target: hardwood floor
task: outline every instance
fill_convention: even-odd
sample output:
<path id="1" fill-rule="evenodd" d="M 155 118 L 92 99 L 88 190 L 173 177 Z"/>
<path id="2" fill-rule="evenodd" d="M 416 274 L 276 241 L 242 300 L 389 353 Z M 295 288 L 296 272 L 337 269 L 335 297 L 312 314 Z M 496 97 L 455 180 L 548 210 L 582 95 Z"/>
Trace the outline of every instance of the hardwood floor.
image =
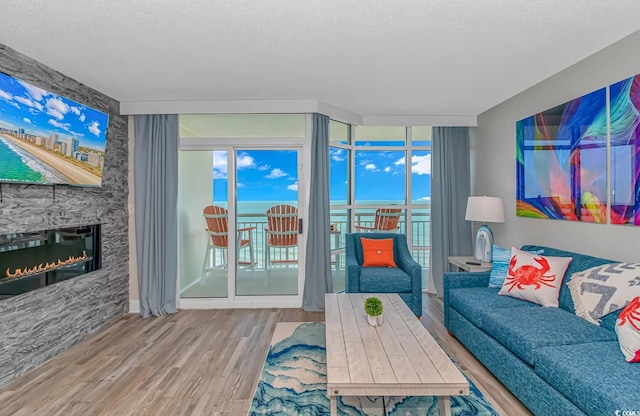
<path id="1" fill-rule="evenodd" d="M 182 311 L 174 315 L 144 320 L 137 315 L 127 315 L 106 329 L 86 339 L 31 373 L 17 380 L 0 391 L 0 415 L 246 415 L 267 351 L 275 324 L 279 322 L 324 321 L 324 313 L 309 313 L 294 309 L 271 309 L 243 310 Z M 531 414 L 457 341 L 448 335 L 442 323 L 442 301 L 425 294 L 423 323 L 503 415 L 524 415 Z"/>

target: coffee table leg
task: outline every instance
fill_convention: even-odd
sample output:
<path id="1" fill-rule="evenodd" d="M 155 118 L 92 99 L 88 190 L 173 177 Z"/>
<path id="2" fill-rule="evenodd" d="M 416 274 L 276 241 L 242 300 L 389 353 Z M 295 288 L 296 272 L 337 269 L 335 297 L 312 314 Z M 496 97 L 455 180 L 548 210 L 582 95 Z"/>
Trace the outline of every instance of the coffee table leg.
<path id="1" fill-rule="evenodd" d="M 438 399 L 438 404 L 439 412 L 440 416 L 451 416 L 451 412 L 450 401 L 448 396 L 439 396 Z"/>
<path id="2" fill-rule="evenodd" d="M 331 396 L 330 399 L 330 412 L 331 416 L 337 416 L 337 397 L 335 396 Z"/>

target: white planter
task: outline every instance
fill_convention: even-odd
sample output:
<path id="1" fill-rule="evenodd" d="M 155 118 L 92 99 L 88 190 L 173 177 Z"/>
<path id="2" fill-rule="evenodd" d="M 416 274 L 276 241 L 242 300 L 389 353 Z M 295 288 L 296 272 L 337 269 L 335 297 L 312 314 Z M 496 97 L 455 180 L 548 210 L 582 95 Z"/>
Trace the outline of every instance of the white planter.
<path id="1" fill-rule="evenodd" d="M 367 315 L 369 325 L 376 327 L 382 325 L 383 321 L 383 317 L 382 315 L 374 316 Z"/>

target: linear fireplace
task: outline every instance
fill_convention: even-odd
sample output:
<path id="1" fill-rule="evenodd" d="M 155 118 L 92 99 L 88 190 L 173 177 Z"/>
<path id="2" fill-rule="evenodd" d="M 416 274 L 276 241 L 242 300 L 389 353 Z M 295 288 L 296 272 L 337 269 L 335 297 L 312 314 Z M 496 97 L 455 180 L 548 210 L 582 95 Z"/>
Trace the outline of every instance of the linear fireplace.
<path id="1" fill-rule="evenodd" d="M 83 226 L 67 227 L 42 231 L 0 235 L 0 300 L 73 278 L 101 268 L 101 247 L 100 224 Z"/>

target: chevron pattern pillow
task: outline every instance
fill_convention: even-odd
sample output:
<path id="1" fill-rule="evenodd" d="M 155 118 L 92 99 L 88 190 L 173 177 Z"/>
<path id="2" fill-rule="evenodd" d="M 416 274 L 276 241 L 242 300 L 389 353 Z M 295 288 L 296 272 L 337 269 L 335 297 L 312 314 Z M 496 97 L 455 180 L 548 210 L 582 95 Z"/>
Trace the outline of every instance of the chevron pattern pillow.
<path id="1" fill-rule="evenodd" d="M 567 285 L 570 290 L 575 309 L 577 315 L 595 324 L 599 325 L 600 318 L 624 307 L 634 298 L 640 296 L 640 263 L 612 263 L 590 268 L 573 274 Z"/>

